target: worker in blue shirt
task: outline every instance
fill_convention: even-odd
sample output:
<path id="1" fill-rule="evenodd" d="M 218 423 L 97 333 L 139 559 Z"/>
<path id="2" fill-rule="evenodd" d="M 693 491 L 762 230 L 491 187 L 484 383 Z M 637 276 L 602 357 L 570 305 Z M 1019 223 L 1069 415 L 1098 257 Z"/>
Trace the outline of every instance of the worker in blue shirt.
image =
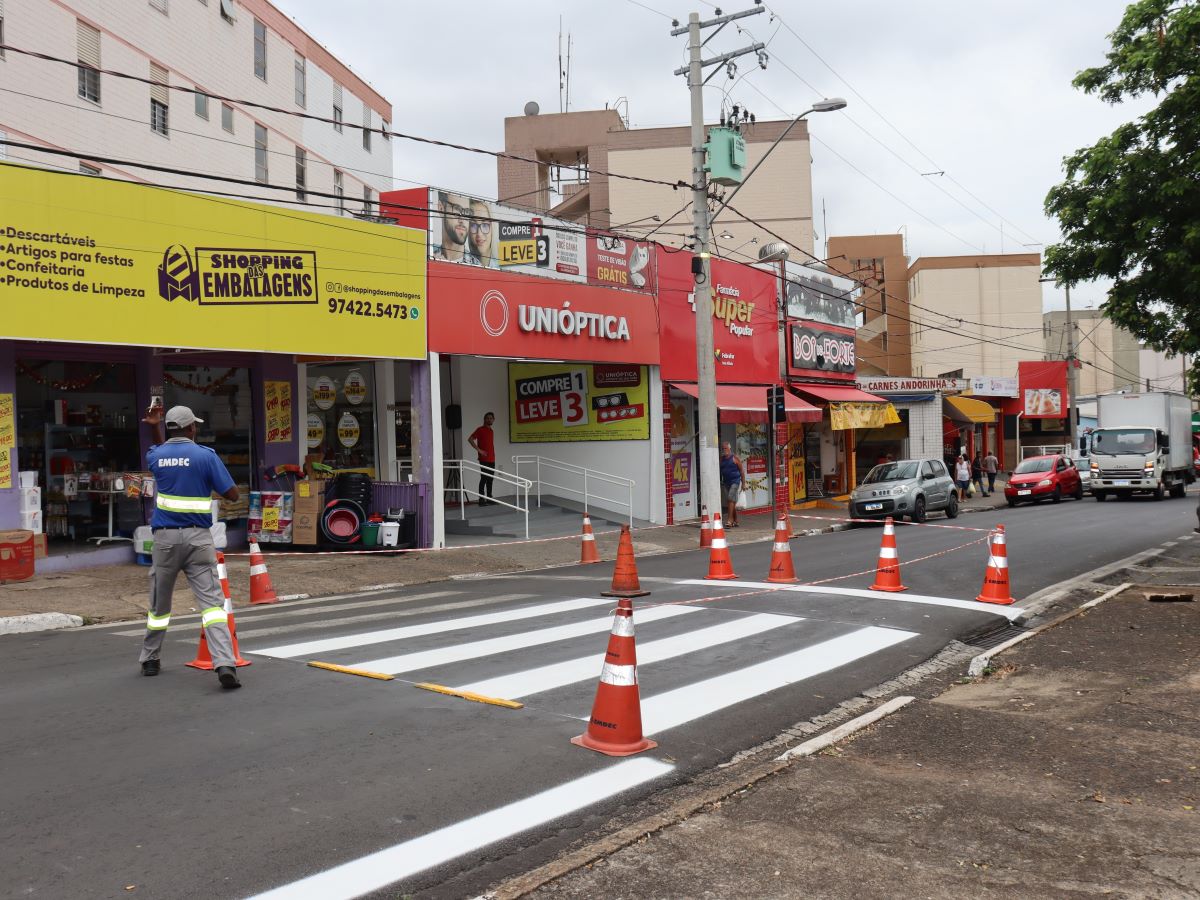
<path id="1" fill-rule="evenodd" d="M 150 576 L 150 607 L 140 661 L 143 676 L 156 676 L 161 669 L 160 655 L 170 617 L 174 587 L 179 573 L 184 572 L 201 609 L 201 620 L 220 685 L 228 690 L 240 687 L 224 603 L 224 595 L 217 577 L 215 547 L 211 532 L 213 493 L 235 502 L 240 494 L 225 466 L 213 450 L 195 443 L 196 423 L 202 423 L 187 406 L 174 406 L 163 415 L 161 405 L 152 406 L 143 421 L 154 430 L 154 444 L 147 454 L 148 467 L 156 482 L 156 506 L 151 522 L 154 540 Z"/>

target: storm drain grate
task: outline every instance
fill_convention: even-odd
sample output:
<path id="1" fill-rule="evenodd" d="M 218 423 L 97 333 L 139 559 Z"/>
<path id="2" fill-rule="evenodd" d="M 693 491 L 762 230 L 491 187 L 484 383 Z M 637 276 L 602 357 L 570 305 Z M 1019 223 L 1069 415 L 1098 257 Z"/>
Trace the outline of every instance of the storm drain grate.
<path id="1" fill-rule="evenodd" d="M 992 631 L 981 634 L 965 642 L 969 646 L 983 650 L 990 649 L 1024 633 L 1027 629 L 1007 623 Z"/>

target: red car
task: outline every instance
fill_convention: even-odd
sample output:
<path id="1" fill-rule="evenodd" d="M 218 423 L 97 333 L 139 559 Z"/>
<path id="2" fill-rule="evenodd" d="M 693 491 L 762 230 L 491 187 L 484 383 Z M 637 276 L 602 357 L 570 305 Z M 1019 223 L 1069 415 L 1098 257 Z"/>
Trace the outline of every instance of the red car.
<path id="1" fill-rule="evenodd" d="M 1060 455 L 1048 455 L 1027 458 L 1016 467 L 1005 488 L 1005 497 L 1010 508 L 1022 502 L 1036 502 L 1049 499 L 1056 503 L 1061 501 L 1063 496 L 1071 496 L 1079 501 L 1083 498 L 1084 490 L 1078 471 L 1070 459 Z"/>

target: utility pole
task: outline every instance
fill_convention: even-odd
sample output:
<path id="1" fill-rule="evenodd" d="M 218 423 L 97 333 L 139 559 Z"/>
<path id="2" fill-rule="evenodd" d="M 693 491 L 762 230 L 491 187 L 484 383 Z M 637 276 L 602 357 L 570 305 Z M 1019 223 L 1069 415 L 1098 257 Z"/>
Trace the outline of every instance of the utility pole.
<path id="1" fill-rule="evenodd" d="M 1078 448 L 1077 437 L 1076 395 L 1077 383 L 1075 340 L 1070 298 L 1070 287 L 1065 285 L 1065 322 L 1067 334 L 1068 389 L 1069 399 L 1067 411 L 1068 415 L 1068 430 L 1070 446 L 1073 451 Z"/>
<path id="2" fill-rule="evenodd" d="M 721 510 L 719 468 L 718 416 L 716 397 L 710 245 L 703 92 L 703 69 L 764 48 L 763 42 L 706 60 L 702 58 L 701 30 L 716 25 L 719 31 L 732 20 L 765 12 L 764 6 L 757 5 L 751 9 L 701 22 L 699 13 L 690 13 L 686 27 L 676 26 L 671 32 L 672 37 L 688 33 L 689 65 L 674 71 L 676 75 L 686 74 L 690 92 L 691 120 L 693 212 L 695 235 L 695 256 L 693 263 L 696 335 L 698 401 L 699 408 L 698 449 L 698 467 L 701 505 L 713 513 Z"/>

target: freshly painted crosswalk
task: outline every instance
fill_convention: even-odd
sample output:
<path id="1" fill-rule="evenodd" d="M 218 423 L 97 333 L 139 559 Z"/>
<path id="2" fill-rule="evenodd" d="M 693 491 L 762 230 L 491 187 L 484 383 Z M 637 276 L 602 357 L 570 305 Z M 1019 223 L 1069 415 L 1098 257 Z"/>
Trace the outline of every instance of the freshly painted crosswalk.
<path id="1" fill-rule="evenodd" d="M 389 674 L 395 674 L 446 665 L 450 663 L 493 656 L 497 654 L 559 642 L 591 634 L 597 634 L 609 631 L 612 626 L 612 616 L 477 641 L 458 643 L 446 647 L 354 663 L 351 667 Z M 642 623 L 655 622 L 699 612 L 699 608 L 683 606 L 662 606 L 641 612 L 639 618 Z"/>
<path id="2" fill-rule="evenodd" d="M 356 647 L 384 643 L 451 631 L 469 629 L 603 606 L 613 607 L 613 600 L 604 598 L 580 598 L 522 607 L 474 616 L 336 637 L 249 651 L 262 655 L 283 658 L 295 658 Z"/>
<path id="3" fill-rule="evenodd" d="M 754 614 L 680 635 L 638 643 L 636 651 L 639 665 L 645 667 L 652 664 L 765 633 L 772 630 L 805 621 L 801 618 L 771 614 Z M 515 699 L 599 677 L 600 653 L 593 653 L 586 656 L 459 686 L 460 690 L 496 697 Z M 638 614 L 637 622 L 645 625 L 649 611 Z M 682 607 L 665 607 L 672 610 Z"/>

